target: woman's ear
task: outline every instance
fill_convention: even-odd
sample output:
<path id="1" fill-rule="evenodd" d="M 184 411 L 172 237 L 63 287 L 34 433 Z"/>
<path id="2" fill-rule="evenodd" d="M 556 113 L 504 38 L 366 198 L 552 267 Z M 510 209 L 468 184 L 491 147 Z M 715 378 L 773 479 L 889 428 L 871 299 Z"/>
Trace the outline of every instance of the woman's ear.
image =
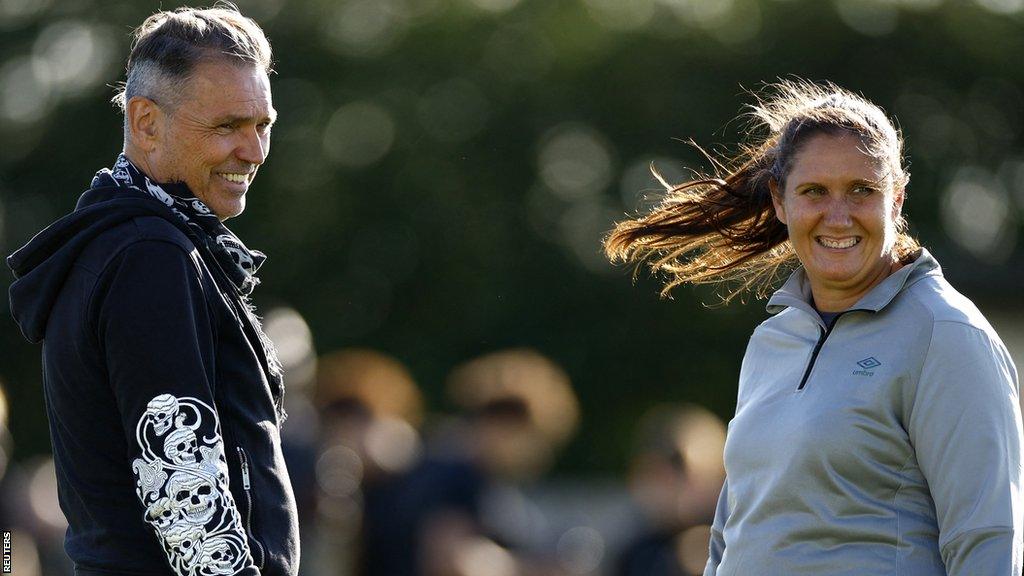
<path id="1" fill-rule="evenodd" d="M 894 191 L 893 204 L 893 218 L 898 219 L 902 212 L 902 208 L 905 198 L 905 187 L 901 186 Z"/>
<path id="2" fill-rule="evenodd" d="M 768 184 L 776 216 L 781 223 L 787 224 L 782 192 L 779 188 L 778 183 L 774 177 L 771 177 Z"/>

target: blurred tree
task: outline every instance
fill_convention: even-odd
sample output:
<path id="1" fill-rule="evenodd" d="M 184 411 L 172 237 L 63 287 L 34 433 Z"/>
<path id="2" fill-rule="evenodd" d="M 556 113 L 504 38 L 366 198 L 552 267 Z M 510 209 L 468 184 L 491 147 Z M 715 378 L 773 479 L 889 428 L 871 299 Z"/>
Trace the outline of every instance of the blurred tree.
<path id="1" fill-rule="evenodd" d="M 792 74 L 835 81 L 882 104 L 900 119 L 908 140 L 913 175 L 907 209 L 914 229 L 941 259 L 950 277 L 976 301 L 1004 299 L 1024 285 L 1018 239 L 1020 206 L 1024 203 L 1024 74 L 1011 55 L 1021 52 L 1022 3 L 992 0 L 347 0 L 242 0 L 240 9 L 263 23 L 276 49 L 275 104 L 280 112 L 272 155 L 253 188 L 248 210 L 229 225 L 248 243 L 271 254 L 257 299 L 288 303 L 306 316 L 322 350 L 358 345 L 383 349 L 407 362 L 436 407 L 442 378 L 450 367 L 471 356 L 507 346 L 534 346 L 567 368 L 581 398 L 583 425 L 562 469 L 593 471 L 623 468 L 629 433 L 639 415 L 656 401 L 693 401 L 730 416 L 743 342 L 764 313 L 760 303 L 713 311 L 701 305 L 717 300 L 710 289 L 678 289 L 674 301 L 660 301 L 653 281 L 603 263 L 599 237 L 625 212 L 644 208 L 659 190 L 645 169 L 653 160 L 667 174 L 684 177 L 687 169 L 710 169 L 684 140 L 690 138 L 711 148 L 734 141 L 744 123 L 731 120 L 761 82 Z M 7 254 L 72 206 L 95 170 L 110 163 L 121 146 L 120 116 L 107 102 L 124 63 L 131 28 L 161 4 L 98 0 L 70 3 L 0 0 L 0 244 Z M 0 377 L 8 381 L 18 459 L 48 450 L 37 348 L 22 341 L 10 319 L 0 321 Z"/>

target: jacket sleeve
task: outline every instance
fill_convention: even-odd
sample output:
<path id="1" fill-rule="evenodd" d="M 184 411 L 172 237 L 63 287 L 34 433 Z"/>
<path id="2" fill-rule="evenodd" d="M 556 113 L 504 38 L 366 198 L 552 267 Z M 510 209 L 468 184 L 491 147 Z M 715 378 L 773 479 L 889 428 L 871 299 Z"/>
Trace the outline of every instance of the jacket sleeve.
<path id="1" fill-rule="evenodd" d="M 1013 364 L 1001 342 L 978 328 L 955 322 L 937 322 L 916 389 L 909 419 L 909 435 L 933 498 L 939 529 L 939 548 L 949 576 L 987 575 L 1020 576 L 1022 569 L 1022 472 L 1021 467 L 1022 429 L 1017 376 Z"/>
<path id="2" fill-rule="evenodd" d="M 104 355 L 111 387 L 115 395 L 129 447 L 128 457 L 144 521 L 151 526 L 175 575 L 182 576 L 197 574 L 240 574 L 258 576 L 235 502 L 230 491 L 224 442 L 213 395 L 213 352 L 216 339 L 198 268 L 186 248 L 171 241 L 143 240 L 127 247 L 101 276 L 93 298 L 98 338 Z"/>
<path id="3" fill-rule="evenodd" d="M 728 479 L 726 479 L 721 491 L 718 502 L 714 520 L 712 525 L 709 546 L 709 557 L 704 572 L 704 576 L 715 576 L 725 551 L 725 544 L 723 534 L 724 528 L 729 516 L 728 491 Z"/>

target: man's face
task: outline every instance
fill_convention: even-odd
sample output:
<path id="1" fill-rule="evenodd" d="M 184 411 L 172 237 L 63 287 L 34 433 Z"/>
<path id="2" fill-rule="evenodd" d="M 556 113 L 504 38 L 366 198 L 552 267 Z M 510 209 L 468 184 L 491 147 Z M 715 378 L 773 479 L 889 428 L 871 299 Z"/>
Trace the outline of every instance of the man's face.
<path id="1" fill-rule="evenodd" d="M 177 109 L 164 117 L 164 129 L 158 133 L 158 143 L 151 157 L 150 176 L 161 182 L 182 182 L 222 220 L 236 216 L 245 209 L 245 194 L 257 171 L 269 153 L 270 129 L 275 117 L 267 74 L 257 66 L 219 60 L 200 63 L 180 96 L 181 101 Z"/>

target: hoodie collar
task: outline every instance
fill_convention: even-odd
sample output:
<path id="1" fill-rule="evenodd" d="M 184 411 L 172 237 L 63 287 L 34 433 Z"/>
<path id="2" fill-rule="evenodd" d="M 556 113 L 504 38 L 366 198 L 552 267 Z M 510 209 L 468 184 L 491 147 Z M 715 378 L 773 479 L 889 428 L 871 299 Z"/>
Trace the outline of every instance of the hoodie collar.
<path id="1" fill-rule="evenodd" d="M 137 217 L 156 216 L 172 224 L 191 240 L 226 296 L 232 298 L 239 313 L 239 320 L 247 339 L 252 343 L 269 382 L 280 422 L 286 417 L 283 407 L 284 386 L 281 366 L 272 343 L 262 330 L 245 296 L 230 277 L 221 279 L 217 269 L 226 275 L 238 265 L 233 256 L 244 256 L 241 243 L 224 258 L 216 250 L 228 251 L 220 242 L 235 237 L 227 231 L 213 240 L 195 225 L 195 213 L 172 198 L 157 185 L 147 186 L 145 190 L 115 182 L 102 181 L 82 195 L 75 210 L 38 233 L 29 243 L 7 258 L 7 263 L 17 279 L 9 287 L 10 307 L 13 318 L 29 342 L 37 342 L 43 339 L 55 303 L 62 292 L 66 279 L 80 256 L 95 238 L 122 223 Z"/>
<path id="2" fill-rule="evenodd" d="M 75 211 L 61 218 L 37 234 L 24 246 L 5 260 L 17 279 L 9 287 L 10 307 L 13 318 L 29 341 L 36 342 L 42 339 L 53 304 L 63 288 L 64 282 L 78 257 L 95 237 L 125 221 L 138 216 L 159 216 L 177 225 L 187 233 L 186 228 L 165 205 L 141 194 L 135 195 L 125 194 L 123 188 L 111 187 L 89 190 Z"/>
<path id="3" fill-rule="evenodd" d="M 848 310 L 859 310 L 875 312 L 881 311 L 906 287 L 927 276 L 934 275 L 942 276 L 941 268 L 938 263 L 926 249 L 922 248 L 914 260 L 890 275 L 874 287 Z M 771 314 L 776 314 L 788 307 L 798 308 L 818 317 L 818 313 L 812 305 L 813 300 L 810 285 L 805 270 L 802 266 L 793 272 L 781 288 L 774 293 L 765 308 Z"/>

